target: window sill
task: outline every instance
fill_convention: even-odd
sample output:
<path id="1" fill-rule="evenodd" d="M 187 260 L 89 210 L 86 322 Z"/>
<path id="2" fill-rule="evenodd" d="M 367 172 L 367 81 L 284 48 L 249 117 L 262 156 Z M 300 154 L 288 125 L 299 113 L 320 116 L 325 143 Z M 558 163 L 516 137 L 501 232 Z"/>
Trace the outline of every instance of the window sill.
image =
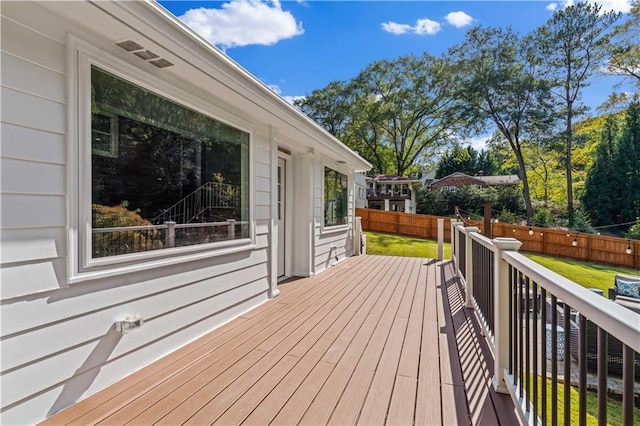
<path id="1" fill-rule="evenodd" d="M 350 224 L 346 224 L 344 225 L 338 225 L 326 227 L 324 226 L 321 227 L 321 235 L 330 234 L 340 233 L 351 230 L 351 226 Z"/>
<path id="2" fill-rule="evenodd" d="M 123 259 L 121 264 L 101 268 L 91 267 L 79 272 L 74 271 L 68 279 L 68 284 L 75 284 L 99 279 L 115 277 L 131 273 L 151 270 L 200 260 L 215 257 L 247 251 L 251 251 L 256 248 L 256 244 L 250 240 L 246 240 L 251 243 L 222 248 L 205 249 L 196 253 L 170 255 L 152 260 L 127 261 Z"/>

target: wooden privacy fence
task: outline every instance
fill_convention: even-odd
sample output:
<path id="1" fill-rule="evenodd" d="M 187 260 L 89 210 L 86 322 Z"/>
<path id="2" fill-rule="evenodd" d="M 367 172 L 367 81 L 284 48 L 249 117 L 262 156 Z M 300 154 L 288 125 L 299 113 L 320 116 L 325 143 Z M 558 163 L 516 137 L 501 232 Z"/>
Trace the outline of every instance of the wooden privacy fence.
<path id="1" fill-rule="evenodd" d="M 492 228 L 493 233 L 492 237 L 514 237 L 523 243 L 521 251 L 532 253 L 625 267 L 635 269 L 640 269 L 640 241 L 606 236 L 579 233 L 556 229 L 532 227 L 530 235 L 530 228 L 526 226 L 498 223 L 493 223 Z M 356 216 L 362 217 L 362 230 L 396 234 L 433 240 L 437 240 L 437 219 L 441 218 L 445 220 L 444 225 L 445 241 L 450 242 L 450 222 L 451 218 L 428 215 L 412 214 L 369 209 L 356 208 Z M 484 235 L 484 222 L 464 219 L 464 223 L 468 226 L 476 226 L 480 228 L 480 233 Z M 631 253 L 627 254 L 628 247 L 632 248 Z M 576 246 L 572 244 L 576 239 Z"/>

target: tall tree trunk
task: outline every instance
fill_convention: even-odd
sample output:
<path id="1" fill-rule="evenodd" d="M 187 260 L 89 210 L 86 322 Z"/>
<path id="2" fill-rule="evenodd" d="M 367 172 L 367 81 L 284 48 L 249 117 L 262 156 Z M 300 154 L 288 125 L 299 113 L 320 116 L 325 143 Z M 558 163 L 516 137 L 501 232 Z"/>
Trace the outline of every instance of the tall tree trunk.
<path id="1" fill-rule="evenodd" d="M 521 150 L 514 150 L 516 155 L 519 166 L 520 172 L 520 177 L 523 183 L 523 195 L 525 203 L 526 212 L 528 224 L 532 219 L 534 213 L 531 199 L 530 194 L 530 190 L 527 176 L 526 172 L 526 168 L 523 156 Z"/>

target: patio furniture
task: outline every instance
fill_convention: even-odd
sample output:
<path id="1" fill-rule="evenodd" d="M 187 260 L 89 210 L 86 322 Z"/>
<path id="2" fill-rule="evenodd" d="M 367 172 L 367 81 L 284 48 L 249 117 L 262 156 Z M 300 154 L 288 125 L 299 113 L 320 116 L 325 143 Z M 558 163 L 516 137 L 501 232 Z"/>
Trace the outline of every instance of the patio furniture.
<path id="1" fill-rule="evenodd" d="M 640 314 L 640 277 L 623 275 L 616 275 L 615 278 L 614 286 L 610 288 L 608 294 L 609 298 L 619 304 Z"/>

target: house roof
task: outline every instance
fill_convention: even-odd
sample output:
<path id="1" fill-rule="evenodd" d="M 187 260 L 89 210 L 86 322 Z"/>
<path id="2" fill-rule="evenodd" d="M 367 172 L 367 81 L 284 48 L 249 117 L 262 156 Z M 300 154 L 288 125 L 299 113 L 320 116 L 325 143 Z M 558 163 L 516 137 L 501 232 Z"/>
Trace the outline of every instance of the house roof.
<path id="1" fill-rule="evenodd" d="M 432 185 L 438 182 L 450 179 L 456 177 L 463 177 L 471 179 L 476 181 L 480 184 L 493 185 L 516 185 L 520 183 L 520 178 L 516 175 L 505 175 L 483 176 L 470 176 L 466 174 L 459 172 L 455 172 L 440 179 L 435 180 L 431 183 Z"/>
<path id="2" fill-rule="evenodd" d="M 170 12 L 153 0 L 129 1 L 39 2 L 43 6 L 48 8 L 72 21 L 83 25 L 94 34 L 113 42 L 111 53 L 127 54 L 114 43 L 128 40 L 132 40 L 174 64 L 160 71 L 151 65 L 141 62 L 139 66 L 155 73 L 161 72 L 164 79 L 185 88 L 185 81 L 197 90 L 198 95 L 206 99 L 218 99 L 224 102 L 225 110 L 220 112 L 221 118 L 230 115 L 241 119 L 253 117 L 263 123 L 269 123 L 268 129 L 259 129 L 263 134 L 267 133 L 272 141 L 301 148 L 304 153 L 322 155 L 328 163 L 343 164 L 355 170 L 370 170 L 371 164 L 356 152 L 345 145 L 319 125 L 294 107 L 224 53 L 188 27 Z"/>
<path id="3" fill-rule="evenodd" d="M 415 179 L 408 177 L 379 174 L 377 175 L 372 175 L 367 177 L 367 181 L 373 181 L 379 183 L 421 183 L 420 179 Z"/>
<path id="4" fill-rule="evenodd" d="M 473 177 L 484 182 L 489 185 L 516 185 L 520 183 L 520 178 L 516 175 L 498 175 L 494 176 L 481 176 Z"/>

